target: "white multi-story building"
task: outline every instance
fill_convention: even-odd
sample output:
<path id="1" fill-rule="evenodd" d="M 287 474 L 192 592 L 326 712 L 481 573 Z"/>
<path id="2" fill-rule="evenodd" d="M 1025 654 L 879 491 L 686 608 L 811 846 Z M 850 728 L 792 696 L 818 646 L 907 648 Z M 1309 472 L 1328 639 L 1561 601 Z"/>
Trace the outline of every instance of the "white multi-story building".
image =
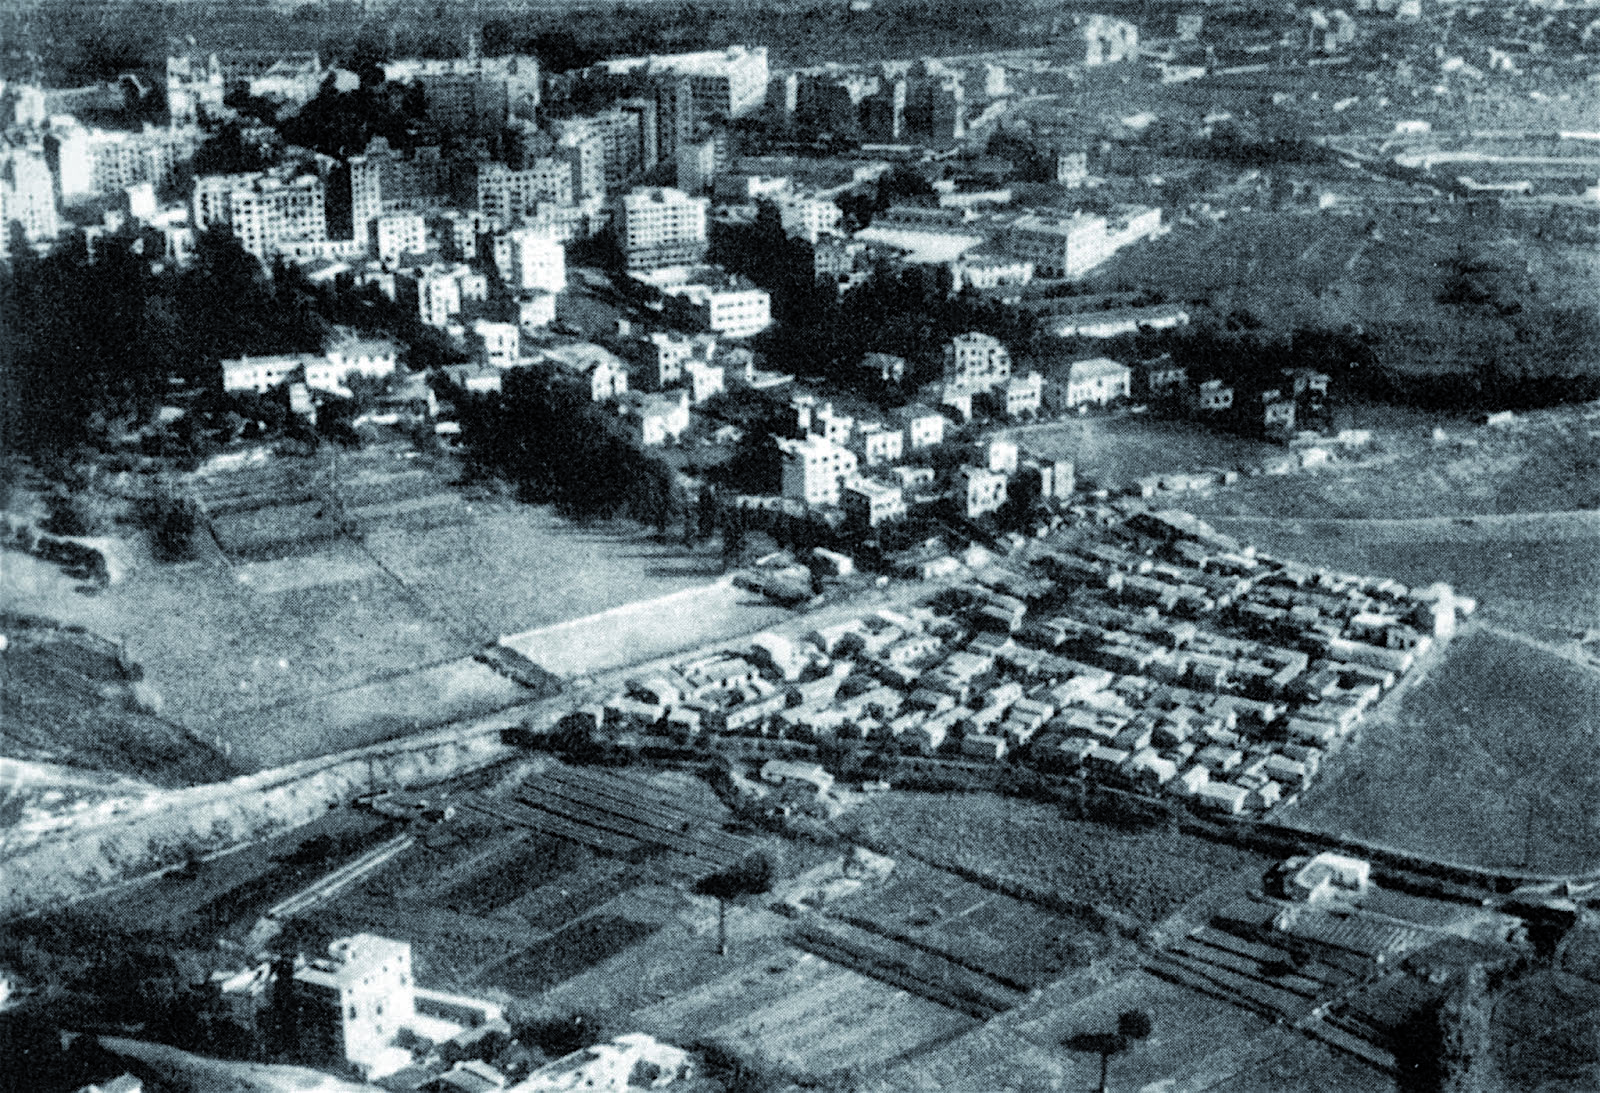
<path id="1" fill-rule="evenodd" d="M 680 190 L 667 188 L 639 188 L 621 198 L 618 234 L 629 269 L 648 270 L 696 263 L 704 257 L 707 246 L 707 212 L 709 203 L 705 198 L 692 197 Z"/>
<path id="2" fill-rule="evenodd" d="M 945 425 L 948 419 L 942 414 L 925 407 L 909 406 L 901 409 L 899 418 L 904 428 L 907 446 L 913 451 L 943 443 Z"/>
<path id="3" fill-rule="evenodd" d="M 697 405 L 725 391 L 725 370 L 722 365 L 709 363 L 694 359 L 690 359 L 684 363 L 684 373 L 688 381 L 688 389 L 693 403 Z"/>
<path id="4" fill-rule="evenodd" d="M 861 425 L 857 445 L 863 464 L 868 467 L 898 462 L 903 454 L 903 433 L 897 429 L 891 429 L 875 423 Z"/>
<path id="5" fill-rule="evenodd" d="M 634 432 L 635 438 L 641 446 L 654 446 L 678 440 L 690 423 L 689 392 L 684 389 L 671 393 L 627 393 L 619 398 L 619 410 Z"/>
<path id="6" fill-rule="evenodd" d="M 530 295 L 519 297 L 517 301 L 518 315 L 518 323 L 525 332 L 531 333 L 548 326 L 556 317 L 556 298 L 554 294 L 537 292 Z"/>
<path id="7" fill-rule="evenodd" d="M 443 329 L 461 312 L 463 300 L 481 299 L 486 296 L 486 278 L 464 266 L 447 266 L 441 264 L 404 271 L 396 275 L 397 298 L 403 304 L 414 305 L 423 324 Z"/>
<path id="8" fill-rule="evenodd" d="M 718 339 L 708 334 L 686 335 L 674 332 L 661 332 L 657 331 L 628 344 L 625 351 L 644 370 L 645 384 L 661 390 L 676 385 L 682 380 L 686 365 L 694 361 L 709 366 L 715 357 Z"/>
<path id="9" fill-rule="evenodd" d="M 980 468 L 968 466 L 961 468 L 958 477 L 959 496 L 964 504 L 965 515 L 971 518 L 996 511 L 1004 505 L 1007 498 L 1007 479 L 1005 475 Z"/>
<path id="10" fill-rule="evenodd" d="M 861 527 L 876 528 L 885 523 L 902 518 L 906 515 L 906 505 L 900 488 L 855 475 L 841 486 L 839 503 L 849 520 Z"/>
<path id="11" fill-rule="evenodd" d="M 769 79 L 768 58 L 766 47 L 732 46 L 724 50 L 619 59 L 603 62 L 588 72 L 620 78 L 636 73 L 643 75 L 653 83 L 670 85 L 686 80 L 690 88 L 694 116 L 701 118 L 741 118 L 757 112 L 765 103 Z"/>
<path id="12" fill-rule="evenodd" d="M 533 228 L 519 228 L 506 233 L 495 240 L 495 260 L 504 281 L 515 290 L 530 290 L 547 293 L 560 293 L 566 290 L 565 247 L 549 233 Z"/>
<path id="13" fill-rule="evenodd" d="M 569 163 L 573 172 L 574 199 L 576 203 L 596 208 L 602 204 L 606 194 L 606 162 L 604 138 L 600 132 L 586 127 L 567 131 L 557 141 L 557 155 Z"/>
<path id="14" fill-rule="evenodd" d="M 1077 212 L 1069 215 L 1057 216 L 1040 213 L 1029 213 L 1013 222 L 1006 236 L 1006 245 L 1012 254 L 1032 262 L 1036 275 L 1045 278 L 1073 278 L 1087 273 L 1110 256 L 1106 236 L 1106 217 Z"/>
<path id="15" fill-rule="evenodd" d="M 857 459 L 854 453 L 815 434 L 799 440 L 781 438 L 778 443 L 783 462 L 782 496 L 812 504 L 838 504 L 840 497 L 840 480 L 854 475 L 857 469 Z"/>
<path id="16" fill-rule="evenodd" d="M 1043 378 L 1038 372 L 1031 372 L 1026 376 L 1013 376 L 1004 387 L 1005 397 L 1005 409 L 1008 416 L 1013 418 L 1025 415 L 1038 415 L 1042 404 Z"/>
<path id="17" fill-rule="evenodd" d="M 1131 392 L 1131 370 L 1126 366 L 1105 357 L 1074 362 L 1070 365 L 1067 384 L 1066 407 L 1071 409 L 1090 404 L 1104 405 L 1118 398 L 1128 398 Z"/>
<path id="18" fill-rule="evenodd" d="M 960 388 L 975 389 L 986 389 L 1009 380 L 1011 373 L 1011 360 L 1007 348 L 991 335 L 975 332 L 969 332 L 955 337 L 944 349 L 944 377 L 946 382 Z"/>
<path id="19" fill-rule="evenodd" d="M 324 182 L 311 173 L 295 177 L 261 174 L 203 176 L 195 179 L 194 218 L 197 229 L 226 226 L 247 251 L 263 259 L 283 248 L 305 243 L 324 243 L 327 239 Z"/>
<path id="20" fill-rule="evenodd" d="M 530 216 L 543 204 L 574 205 L 574 172 L 572 162 L 567 158 L 547 157 L 536 160 L 524 170 L 514 170 L 501 163 L 479 164 L 477 186 L 479 211 L 491 222 L 502 227 L 510 227 Z"/>
<path id="21" fill-rule="evenodd" d="M 1161 210 L 1146 206 L 1130 206 L 1119 209 L 1110 217 L 1077 212 L 1062 216 L 1035 212 L 1020 217 L 1012 223 L 1006 235 L 1006 246 L 1012 254 L 1031 261 L 1038 276 L 1046 278 L 1076 278 L 1095 268 L 1123 247 L 1153 235 L 1160 230 Z"/>
<path id="22" fill-rule="evenodd" d="M 640 172 L 643 144 L 641 132 L 642 117 L 636 112 L 613 109 L 598 114 L 568 119 L 559 119 L 551 122 L 551 131 L 559 140 L 570 134 L 583 138 L 592 136 L 599 142 L 599 177 L 597 191 L 619 191 Z"/>
<path id="23" fill-rule="evenodd" d="M 423 217 L 416 213 L 395 212 L 381 215 L 372 223 L 373 239 L 379 259 L 386 264 L 393 265 L 403 256 L 424 254 L 427 248 L 427 229 Z"/>
<path id="24" fill-rule="evenodd" d="M 783 229 L 790 238 L 803 239 L 814 246 L 825 235 L 837 234 L 842 215 L 841 209 L 833 200 L 811 195 L 802 195 L 780 203 L 780 213 Z"/>
<path id="25" fill-rule="evenodd" d="M 448 210 L 430 217 L 428 223 L 445 258 L 454 261 L 471 261 L 477 257 L 479 235 L 489 230 L 489 220 L 479 211 Z"/>
<path id="26" fill-rule="evenodd" d="M 316 1040 L 326 1055 L 343 1061 L 365 1076 L 380 1076 L 399 1069 L 411 1061 L 409 1053 L 394 1044 L 396 1036 L 415 1021 L 415 991 L 409 943 L 363 934 L 335 941 L 330 947 L 330 959 L 310 962 L 294 971 L 293 988 L 298 1030 Z"/>
<path id="27" fill-rule="evenodd" d="M 712 267 L 698 269 L 679 266 L 632 274 L 636 279 L 657 289 L 662 295 L 663 310 L 682 326 L 728 338 L 746 338 L 761 332 L 771 324 L 771 302 L 769 293 L 743 278 L 727 275 Z"/>
<path id="28" fill-rule="evenodd" d="M 54 182 L 42 149 L 15 146 L 0 153 L 0 233 L 6 237 L 0 240 L 0 249 L 10 244 L 10 224 L 17 223 L 30 244 L 55 240 L 59 230 Z"/>
<path id="29" fill-rule="evenodd" d="M 484 358 L 488 364 L 502 368 L 515 367 L 520 361 L 520 329 L 517 324 L 479 320 L 472 325 L 473 333 L 483 342 Z"/>

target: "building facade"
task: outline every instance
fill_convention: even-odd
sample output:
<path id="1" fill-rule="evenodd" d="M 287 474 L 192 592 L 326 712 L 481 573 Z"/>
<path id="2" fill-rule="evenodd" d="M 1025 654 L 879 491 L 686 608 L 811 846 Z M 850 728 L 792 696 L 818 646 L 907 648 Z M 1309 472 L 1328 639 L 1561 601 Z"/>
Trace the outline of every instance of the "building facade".
<path id="1" fill-rule="evenodd" d="M 646 270 L 697 263 L 703 259 L 707 248 L 707 199 L 689 196 L 681 190 L 665 188 L 640 188 L 624 196 L 620 202 L 618 235 L 629 269 Z"/>

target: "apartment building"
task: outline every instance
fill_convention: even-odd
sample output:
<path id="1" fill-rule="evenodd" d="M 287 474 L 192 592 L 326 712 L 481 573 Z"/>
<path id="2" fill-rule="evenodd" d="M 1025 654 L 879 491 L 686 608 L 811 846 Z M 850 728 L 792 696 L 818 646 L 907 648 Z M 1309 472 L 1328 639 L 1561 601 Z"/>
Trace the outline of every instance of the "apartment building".
<path id="1" fill-rule="evenodd" d="M 1052 279 L 1079 277 L 1096 267 L 1112 253 L 1106 242 L 1106 217 L 1077 212 L 1068 215 L 1031 213 L 1018 218 L 1005 235 L 1007 249 L 1014 255 L 1032 262 L 1037 276 Z"/>
<path id="2" fill-rule="evenodd" d="M 667 188 L 639 188 L 624 196 L 620 201 L 618 232 L 629 270 L 649 270 L 695 263 L 703 260 L 707 247 L 706 217 L 709 204 L 705 198 L 692 197 L 680 190 Z"/>
<path id="3" fill-rule="evenodd" d="M 820 436 L 813 435 L 802 439 L 779 439 L 778 446 L 783 460 L 782 493 L 784 497 L 812 504 L 837 504 L 840 499 L 840 480 L 854 475 L 857 469 L 857 459 L 854 453 Z"/>
<path id="4" fill-rule="evenodd" d="M 961 468 L 957 476 L 958 498 L 964 505 L 964 514 L 971 518 L 996 511 L 1004 505 L 1007 498 L 1007 479 L 1005 475 L 982 468 L 967 466 Z"/>
<path id="5" fill-rule="evenodd" d="M 477 180 L 478 209 L 489 223 L 503 227 L 514 226 L 535 213 L 542 204 L 573 205 L 575 196 L 573 164 L 569 158 L 544 157 L 533 161 L 527 169 L 515 170 L 501 163 L 480 163 Z"/>
<path id="6" fill-rule="evenodd" d="M 496 237 L 494 256 L 497 268 L 506 284 L 515 290 L 529 290 L 547 293 L 560 293 L 566 290 L 565 259 L 565 246 L 548 233 L 534 228 L 518 228 Z"/>
<path id="7" fill-rule="evenodd" d="M 857 527 L 874 529 L 885 523 L 902 518 L 906 515 L 906 506 L 901 488 L 857 476 L 851 478 L 841 487 L 839 503 L 849 521 Z"/>
<path id="8" fill-rule="evenodd" d="M 312 173 L 296 177 L 268 174 L 203 176 L 195 180 L 194 211 L 196 228 L 227 227 L 248 253 L 263 259 L 281 250 L 297 245 L 327 242 L 324 183 Z"/>
<path id="9" fill-rule="evenodd" d="M 902 457 L 904 440 L 903 433 L 898 429 L 890 429 L 878 424 L 863 424 L 856 445 L 864 465 L 870 467 L 899 461 Z"/>
<path id="10" fill-rule="evenodd" d="M 427 249 L 427 228 L 422 216 L 417 213 L 393 212 L 381 215 L 371 224 L 372 238 L 379 259 L 387 265 L 398 263 L 402 256 L 423 254 Z"/>
<path id="11" fill-rule="evenodd" d="M 1092 404 L 1104 405 L 1116 399 L 1131 397 L 1131 371 L 1126 365 L 1104 358 L 1073 362 L 1069 367 L 1065 408 L 1072 409 Z"/>
<path id="12" fill-rule="evenodd" d="M 1038 372 L 1032 372 L 1025 376 L 1013 376 L 1004 387 L 1006 415 L 1013 418 L 1021 416 L 1034 416 L 1038 414 L 1042 404 L 1043 378 Z"/>
<path id="13" fill-rule="evenodd" d="M 988 389 L 1009 379 L 1011 375 L 1011 360 L 1007 348 L 991 335 L 975 332 L 969 332 L 955 337 L 944 349 L 944 378 L 947 383 L 962 388 Z"/>
<path id="14" fill-rule="evenodd" d="M 17 223 L 29 243 L 39 243 L 54 240 L 59 230 L 54 182 L 42 149 L 26 147 L 13 147 L 0 152 L 0 236 L 0 253 L 10 245 L 10 224 Z"/>

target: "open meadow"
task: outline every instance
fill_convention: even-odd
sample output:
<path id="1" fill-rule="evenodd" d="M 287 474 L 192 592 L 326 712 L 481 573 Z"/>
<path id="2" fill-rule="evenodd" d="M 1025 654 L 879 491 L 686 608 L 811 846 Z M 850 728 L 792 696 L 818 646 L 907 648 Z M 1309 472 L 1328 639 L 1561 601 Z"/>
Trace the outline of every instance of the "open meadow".
<path id="1" fill-rule="evenodd" d="M 1443 516 L 1458 517 L 1600 508 L 1600 407 L 1558 409 L 1521 416 L 1506 426 L 1481 426 L 1424 413 L 1377 406 L 1352 407 L 1353 427 L 1371 430 L 1374 443 L 1316 471 L 1286 476 L 1261 476 L 1194 502 L 1198 514 L 1287 518 L 1402 519 Z M 1430 435 L 1435 426 L 1444 429 L 1444 440 L 1434 441 Z"/>
<path id="2" fill-rule="evenodd" d="M 1600 866 L 1600 670 L 1580 665 L 1517 637 L 1474 629 L 1457 637 L 1439 662 L 1400 698 L 1362 724 L 1362 742 L 1283 815 L 1285 822 L 1364 838 L 1450 861 L 1547 873 L 1589 872 Z"/>
<path id="3" fill-rule="evenodd" d="M 578 528 L 544 508 L 493 497 L 462 497 L 450 460 L 405 459 L 395 446 L 378 446 L 328 462 L 284 460 L 206 474 L 199 490 L 228 534 L 202 539 L 202 560 L 174 564 L 157 561 L 131 530 L 120 543 L 128 572 L 106 588 L 90 589 L 37 559 L 6 550 L 0 610 L 55 619 L 124 643 L 127 657 L 142 667 L 166 717 L 190 730 L 243 769 L 268 766 L 353 747 L 504 707 L 532 694 L 471 658 L 501 636 L 707 585 L 721 572 L 714 551 L 663 544 L 632 524 Z M 648 622 L 689 642 L 757 629 L 771 616 L 771 607 L 741 608 L 756 597 L 740 593 L 726 609 L 651 616 Z M 603 636 L 608 664 L 636 659 L 632 631 Z M 562 649 L 582 654 L 584 634 L 562 636 Z"/>

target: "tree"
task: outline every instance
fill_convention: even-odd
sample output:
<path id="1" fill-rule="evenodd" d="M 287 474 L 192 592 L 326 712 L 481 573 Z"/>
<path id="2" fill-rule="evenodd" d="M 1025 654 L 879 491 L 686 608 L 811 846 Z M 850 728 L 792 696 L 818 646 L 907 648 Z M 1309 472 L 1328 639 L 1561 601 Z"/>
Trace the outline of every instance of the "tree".
<path id="1" fill-rule="evenodd" d="M 1124 1052 L 1135 1042 L 1146 1038 L 1151 1034 L 1153 1026 L 1150 1016 L 1142 1010 L 1129 1010 L 1119 1015 L 1117 1031 L 1110 1033 L 1080 1033 L 1062 1042 L 1070 1050 L 1100 1055 L 1101 1062 L 1099 1090 L 1103 1093 L 1107 1090 L 1108 1066 L 1110 1057 Z"/>
<path id="2" fill-rule="evenodd" d="M 770 856 L 763 852 L 755 852 L 728 869 L 701 879 L 694 887 L 696 894 L 712 897 L 718 899 L 718 953 L 723 956 L 728 955 L 726 932 L 726 910 L 728 902 L 770 891 L 776 874 L 776 867 Z"/>

